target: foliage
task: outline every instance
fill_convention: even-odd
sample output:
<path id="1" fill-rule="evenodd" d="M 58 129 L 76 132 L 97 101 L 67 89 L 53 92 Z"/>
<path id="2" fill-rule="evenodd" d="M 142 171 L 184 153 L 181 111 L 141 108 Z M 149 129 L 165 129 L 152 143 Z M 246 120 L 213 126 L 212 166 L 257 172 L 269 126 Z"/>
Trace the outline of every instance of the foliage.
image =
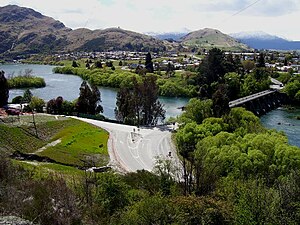
<path id="1" fill-rule="evenodd" d="M 30 103 L 33 96 L 30 90 L 28 89 L 26 89 L 23 95 L 22 102 L 23 103 Z"/>
<path id="2" fill-rule="evenodd" d="M 156 77 L 153 75 L 146 75 L 140 83 L 134 78 L 132 80 L 133 87 L 127 87 L 125 86 L 120 89 L 117 95 L 117 99 L 115 112 L 117 120 L 130 124 L 145 125 L 153 125 L 157 124 L 158 120 L 164 121 L 165 116 L 165 112 L 162 105 L 158 100 L 158 87 L 156 83 Z"/>
<path id="3" fill-rule="evenodd" d="M 300 75 L 298 74 L 291 77 L 291 78 L 286 85 L 283 90 L 284 94 L 285 92 L 289 98 L 293 101 L 298 104 L 300 103 Z"/>
<path id="4" fill-rule="evenodd" d="M 218 87 L 217 91 L 212 95 L 213 106 L 212 107 L 214 116 L 216 117 L 220 117 L 226 114 L 230 111 L 229 104 L 228 89 L 227 85 L 224 84 L 220 84 Z"/>
<path id="5" fill-rule="evenodd" d="M 35 77 L 30 75 L 26 76 L 25 75 L 22 75 L 18 76 L 12 77 L 8 79 L 8 84 L 10 89 L 23 88 L 39 88 L 47 86 L 43 78 L 39 77 Z"/>
<path id="6" fill-rule="evenodd" d="M 134 77 L 139 80 L 141 78 L 136 74 L 131 72 L 119 70 L 107 70 L 106 68 L 100 69 L 96 69 L 88 70 L 84 68 L 62 67 L 57 67 L 53 69 L 55 73 L 68 74 L 72 74 L 80 76 L 82 79 L 87 80 L 92 84 L 99 86 L 111 87 L 115 88 L 119 88 L 123 86 L 129 82 Z M 188 83 L 193 79 L 186 79 L 180 78 L 175 76 L 169 79 L 165 79 L 161 78 L 157 79 L 157 83 L 159 87 L 159 95 L 165 96 L 178 97 L 192 97 L 197 95 L 197 90 L 198 88 L 194 85 Z"/>
<path id="7" fill-rule="evenodd" d="M 9 97 L 9 88 L 7 80 L 4 75 L 4 71 L 0 71 L 0 107 L 2 107 L 6 105 Z"/>
<path id="8" fill-rule="evenodd" d="M 212 101 L 210 100 L 202 100 L 194 98 L 191 98 L 188 103 L 185 107 L 185 111 L 182 114 L 179 119 L 180 122 L 184 123 L 188 123 L 194 121 L 199 124 L 201 124 L 204 119 L 209 117 L 212 116 Z"/>
<path id="9" fill-rule="evenodd" d="M 45 104 L 44 100 L 35 96 L 34 95 L 31 99 L 30 104 L 29 102 L 29 106 L 31 110 L 35 110 L 37 112 L 43 112 L 43 108 L 45 105 Z"/>
<path id="10" fill-rule="evenodd" d="M 103 110 L 102 106 L 97 103 L 101 102 L 101 98 L 99 89 L 94 85 L 90 88 L 86 81 L 83 81 L 80 88 L 80 92 L 79 97 L 76 104 L 76 110 L 80 113 L 95 115 L 101 112 L 103 112 Z"/>
<path id="11" fill-rule="evenodd" d="M 145 67 L 149 73 L 153 73 L 154 71 L 152 59 L 150 52 L 149 52 L 146 54 Z"/>

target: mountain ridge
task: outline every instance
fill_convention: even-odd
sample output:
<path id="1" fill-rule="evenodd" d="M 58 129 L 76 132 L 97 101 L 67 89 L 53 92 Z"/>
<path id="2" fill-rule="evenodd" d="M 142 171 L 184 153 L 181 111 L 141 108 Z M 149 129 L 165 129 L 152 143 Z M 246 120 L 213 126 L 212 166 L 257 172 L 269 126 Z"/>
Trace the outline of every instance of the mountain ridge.
<path id="1" fill-rule="evenodd" d="M 291 41 L 278 36 L 269 34 L 265 32 L 241 32 L 237 33 L 233 33 L 229 35 L 244 43 L 255 49 L 261 49 L 280 50 L 300 50 L 300 41 Z"/>

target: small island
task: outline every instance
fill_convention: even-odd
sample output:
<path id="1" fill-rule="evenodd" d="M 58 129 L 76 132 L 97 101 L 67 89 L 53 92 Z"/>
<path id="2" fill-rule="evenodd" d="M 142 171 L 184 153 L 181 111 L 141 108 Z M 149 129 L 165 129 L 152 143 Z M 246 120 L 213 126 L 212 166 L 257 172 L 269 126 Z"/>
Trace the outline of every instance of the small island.
<path id="1" fill-rule="evenodd" d="M 17 76 L 12 76 L 7 78 L 9 89 L 24 88 L 39 88 L 47 86 L 44 79 L 40 77 L 36 77 L 32 75 L 32 70 L 25 70 L 25 71 L 23 74 L 22 72 Z"/>

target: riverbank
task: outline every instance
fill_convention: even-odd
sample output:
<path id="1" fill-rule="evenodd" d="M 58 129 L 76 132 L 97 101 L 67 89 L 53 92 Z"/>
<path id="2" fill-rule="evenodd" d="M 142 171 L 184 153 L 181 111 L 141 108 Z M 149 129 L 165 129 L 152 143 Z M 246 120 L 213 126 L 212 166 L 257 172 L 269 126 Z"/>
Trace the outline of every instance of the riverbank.
<path id="1" fill-rule="evenodd" d="M 65 67 L 57 67 L 53 69 L 54 73 L 63 74 L 67 74 L 76 75 L 80 77 L 84 80 L 86 80 L 98 86 L 109 87 L 114 88 L 118 88 L 122 85 L 126 85 L 127 83 L 131 82 L 132 77 L 136 77 L 138 81 L 140 76 L 135 73 L 129 71 L 118 69 L 113 70 L 109 67 L 97 69 L 88 69 L 84 67 L 75 67 L 67 66 Z M 171 77 L 164 75 L 157 75 L 157 83 L 159 87 L 159 95 L 169 97 L 193 97 L 197 96 L 197 86 L 188 84 L 192 78 L 184 78 L 183 73 L 176 73 Z"/>

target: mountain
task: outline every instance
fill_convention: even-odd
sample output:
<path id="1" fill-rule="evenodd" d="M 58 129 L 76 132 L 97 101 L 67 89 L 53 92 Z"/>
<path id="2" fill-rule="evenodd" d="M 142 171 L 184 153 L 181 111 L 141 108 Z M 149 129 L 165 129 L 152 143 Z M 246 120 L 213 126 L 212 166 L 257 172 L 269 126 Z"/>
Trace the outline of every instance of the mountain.
<path id="1" fill-rule="evenodd" d="M 263 32 L 240 32 L 242 33 L 238 33 L 230 34 L 230 36 L 235 38 L 243 43 L 244 43 L 255 49 L 261 49 L 282 50 L 300 50 L 300 41 L 290 41 L 280 37 Z"/>
<path id="2" fill-rule="evenodd" d="M 192 32 L 191 32 L 181 38 L 180 40 L 182 44 L 187 45 L 192 47 L 205 48 L 211 48 L 216 47 L 225 50 L 249 50 L 248 46 L 239 42 L 230 36 L 223 33 L 218 30 L 207 28 L 196 31 Z"/>
<path id="3" fill-rule="evenodd" d="M 13 5 L 9 5 L 4 7 L 0 7 L 0 54 L 9 52 L 12 53 L 18 52 L 23 54 L 30 53 L 36 53 L 49 50 L 50 49 L 58 50 L 62 50 L 67 43 L 66 42 L 67 36 L 71 29 L 65 27 L 64 24 L 49 17 L 46 17 L 39 13 L 31 9 L 27 8 L 20 7 Z"/>
<path id="4" fill-rule="evenodd" d="M 165 32 L 161 33 L 149 32 L 144 34 L 146 34 L 156 38 L 160 40 L 166 40 L 171 41 L 169 40 L 177 41 L 181 40 L 179 39 L 186 35 L 191 31 L 187 29 L 182 30 L 184 31 L 174 32 Z"/>
<path id="5" fill-rule="evenodd" d="M 95 30 L 93 31 L 86 29 L 81 28 L 76 30 L 71 31 L 68 37 L 69 44 L 67 48 L 71 51 L 98 51 L 117 50 L 140 51 L 159 51 L 166 50 L 165 43 L 162 41 L 149 36 L 131 31 L 125 30 L 118 28 L 110 28 L 102 30 Z"/>
<path id="6" fill-rule="evenodd" d="M 170 44 L 146 35 L 117 28 L 112 28 L 101 30 L 78 29 L 74 30 L 68 28 L 62 23 L 50 17 L 45 16 L 29 8 L 20 7 L 15 5 L 7 5 L 9 6 L 0 7 L 0 55 L 15 57 L 19 55 L 22 55 L 38 53 L 51 53 L 73 51 L 95 51 L 118 50 L 143 51 L 157 51 L 164 50 L 171 45 Z"/>

